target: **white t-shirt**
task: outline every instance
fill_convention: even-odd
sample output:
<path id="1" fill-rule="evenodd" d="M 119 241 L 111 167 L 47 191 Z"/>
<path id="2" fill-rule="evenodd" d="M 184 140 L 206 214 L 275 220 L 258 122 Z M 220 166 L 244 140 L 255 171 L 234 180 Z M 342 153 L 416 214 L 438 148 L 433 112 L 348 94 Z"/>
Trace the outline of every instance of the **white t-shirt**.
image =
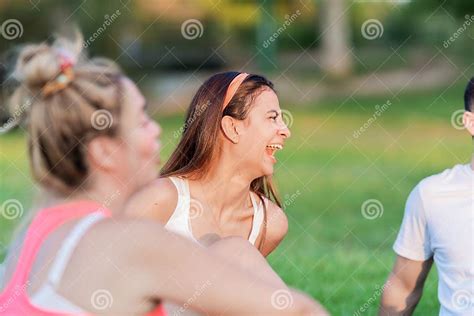
<path id="1" fill-rule="evenodd" d="M 404 218 L 396 241 L 393 248 L 397 254 L 411 260 L 424 261 L 433 257 L 437 268 L 439 277 L 438 296 L 441 305 L 440 316 L 459 315 L 474 316 L 474 172 L 469 165 L 458 165 L 439 174 L 431 176 L 421 181 L 411 193 L 407 201 Z"/>

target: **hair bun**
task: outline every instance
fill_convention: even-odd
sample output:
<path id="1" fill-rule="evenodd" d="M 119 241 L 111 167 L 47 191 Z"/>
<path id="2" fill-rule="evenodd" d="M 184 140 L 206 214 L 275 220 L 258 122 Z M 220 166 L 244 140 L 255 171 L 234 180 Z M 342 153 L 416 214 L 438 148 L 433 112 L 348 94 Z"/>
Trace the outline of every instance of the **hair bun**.
<path id="1" fill-rule="evenodd" d="M 14 73 L 14 77 L 22 84 L 31 90 L 34 90 L 40 88 L 50 81 L 55 79 L 58 75 L 60 71 L 59 59 L 56 52 L 49 46 L 45 44 L 38 45 L 29 45 L 23 49 L 18 58 Z"/>
<path id="2" fill-rule="evenodd" d="M 34 91 L 36 89 L 41 88 L 47 83 L 55 79 L 61 71 L 61 63 L 65 58 L 75 65 L 80 55 L 82 48 L 81 44 L 82 36 L 78 35 L 75 40 L 71 40 L 59 37 L 52 45 L 44 44 L 28 45 L 24 47 L 18 57 L 15 69 L 13 73 L 15 78 L 29 89 Z"/>

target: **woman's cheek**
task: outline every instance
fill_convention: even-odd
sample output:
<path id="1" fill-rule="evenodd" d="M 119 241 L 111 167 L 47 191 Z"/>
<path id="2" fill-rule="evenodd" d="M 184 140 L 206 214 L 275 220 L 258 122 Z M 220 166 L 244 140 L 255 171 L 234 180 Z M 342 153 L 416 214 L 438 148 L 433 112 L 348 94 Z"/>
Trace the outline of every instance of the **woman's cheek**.
<path id="1" fill-rule="evenodd" d="M 141 140 L 142 144 L 142 152 L 148 156 L 152 156 L 155 155 L 158 149 L 158 147 L 157 140 L 153 137 L 152 137 L 150 133 L 146 133 L 142 138 Z"/>

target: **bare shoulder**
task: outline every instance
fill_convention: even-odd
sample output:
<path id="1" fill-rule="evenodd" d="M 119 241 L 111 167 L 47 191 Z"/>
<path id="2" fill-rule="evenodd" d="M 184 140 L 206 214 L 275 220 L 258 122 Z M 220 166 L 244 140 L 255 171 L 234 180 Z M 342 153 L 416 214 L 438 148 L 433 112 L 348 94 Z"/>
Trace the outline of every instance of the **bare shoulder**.
<path id="1" fill-rule="evenodd" d="M 159 178 L 148 185 L 133 195 L 127 203 L 125 210 L 125 215 L 136 217 L 141 217 L 158 220 L 163 224 L 167 222 L 173 213 L 176 207 L 178 199 L 178 193 L 176 188 L 172 181 L 168 178 Z"/>
<path id="2" fill-rule="evenodd" d="M 97 261 L 98 265 L 103 264 L 102 269 L 107 269 L 111 262 L 121 265 L 121 269 L 129 265 L 133 266 L 142 265 L 147 266 L 142 262 L 157 262 L 157 257 L 161 255 L 169 255 L 169 252 L 176 248 L 182 238 L 168 231 L 161 224 L 144 218 L 118 217 L 113 219 L 104 219 L 90 228 L 78 244 L 76 254 L 81 258 L 80 261 L 84 258 L 97 257 L 97 251 L 100 250 L 101 256 L 106 260 L 103 262 Z M 175 248 L 170 246 L 175 243 Z"/>
<path id="3" fill-rule="evenodd" d="M 267 206 L 267 217 L 266 215 L 267 227 L 264 247 L 263 251 L 265 256 L 271 253 L 280 243 L 286 235 L 288 230 L 288 219 L 285 213 L 278 205 L 271 201 L 266 198 Z"/>
<path id="4" fill-rule="evenodd" d="M 170 260 L 174 260 L 174 265 L 183 245 L 180 238 L 166 231 L 159 223 L 147 219 L 118 217 L 118 218 L 101 220 L 88 230 L 76 247 L 61 282 L 63 293 L 74 302 L 83 302 L 87 304 L 89 300 L 84 300 L 78 293 L 65 290 L 68 284 L 75 282 L 75 286 L 85 293 L 92 292 L 107 283 L 112 293 L 130 298 L 128 302 L 133 301 L 143 300 L 142 293 L 164 290 L 158 286 L 156 276 L 167 267 L 171 266 Z M 129 289 L 130 282 L 135 282 L 140 288 L 135 292 L 131 291 L 125 294 L 121 289 Z M 117 311 L 124 308 L 118 301 Z M 90 274 L 91 268 L 94 273 Z M 133 280 L 129 278 L 133 275 Z"/>

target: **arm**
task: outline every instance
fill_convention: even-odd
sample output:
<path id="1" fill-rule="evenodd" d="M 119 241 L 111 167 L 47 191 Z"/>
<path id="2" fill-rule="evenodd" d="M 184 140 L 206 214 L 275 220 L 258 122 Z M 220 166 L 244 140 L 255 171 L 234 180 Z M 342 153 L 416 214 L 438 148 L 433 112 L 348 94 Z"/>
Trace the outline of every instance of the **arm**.
<path id="1" fill-rule="evenodd" d="M 416 261 L 405 258 L 398 255 L 394 267 L 387 280 L 384 286 L 384 290 L 381 301 L 379 315 L 383 316 L 390 315 L 411 315 L 414 311 L 421 298 L 425 281 L 431 268 L 433 262 L 432 258 L 425 261 Z"/>
<path id="2" fill-rule="evenodd" d="M 107 260 L 100 261 L 98 267 L 94 267 L 96 277 L 92 281 L 96 282 L 97 276 L 106 280 L 113 280 L 112 284 L 119 289 L 129 289 L 131 283 L 140 285 L 139 293 L 142 301 L 168 300 L 204 313 L 226 315 L 327 315 L 323 308 L 307 296 L 294 290 L 289 290 L 257 279 L 244 270 L 228 265 L 217 256 L 212 255 L 206 248 L 199 247 L 186 239 L 164 230 L 159 224 L 141 220 L 114 220 L 114 222 L 100 223 L 89 232 L 80 247 L 93 245 L 87 252 L 77 251 L 74 256 L 97 256 L 97 249 L 101 249 Z M 127 278 L 115 278 L 117 269 Z M 88 287 L 97 288 L 89 279 Z M 110 239 L 114 240 L 115 247 L 110 247 Z M 111 269 L 110 261 L 114 262 L 115 269 Z M 111 308 L 120 308 L 119 304 L 114 304 Z M 104 236 L 104 230 L 109 237 Z M 101 286 L 107 285 L 101 282 Z"/>
<path id="3" fill-rule="evenodd" d="M 240 267 L 252 275 L 255 280 L 261 280 L 274 286 L 287 289 L 286 285 L 276 272 L 272 269 L 265 258 L 249 241 L 239 237 L 227 237 L 216 242 L 209 246 L 209 252 L 217 256 L 227 263 L 232 266 Z"/>
<path id="4" fill-rule="evenodd" d="M 405 208 L 405 212 L 401 227 L 393 248 L 397 254 L 397 258 L 393 269 L 384 287 L 384 292 L 381 301 L 380 315 L 410 315 L 412 314 L 421 297 L 424 283 L 431 267 L 433 262 L 433 251 L 431 245 L 430 231 L 428 225 L 428 217 L 429 212 L 424 208 L 423 197 L 423 193 L 424 183 L 422 182 L 413 189 L 408 198 Z"/>
<path id="5" fill-rule="evenodd" d="M 283 210 L 274 203 L 268 200 L 267 215 L 267 226 L 264 244 L 261 251 L 263 256 L 268 256 L 280 243 L 286 235 L 288 230 L 288 220 L 286 215 Z"/>
<path id="6" fill-rule="evenodd" d="M 183 304 L 187 302 L 195 309 L 212 314 L 239 315 L 247 314 L 258 315 L 309 315 L 318 310 L 318 306 L 306 296 L 295 291 L 281 292 L 280 296 L 294 303 L 281 310 L 276 308 L 277 303 L 274 295 L 280 293 L 281 288 L 256 279 L 247 272 L 236 267 L 231 267 L 217 257 L 211 255 L 208 251 L 170 233 L 161 231 L 164 234 L 156 234 L 157 239 L 154 243 L 159 258 L 150 261 L 154 262 L 153 271 L 157 280 L 152 283 L 153 293 L 159 292 L 166 299 Z M 179 282 L 167 282 L 165 287 L 157 288 L 157 284 L 164 284 L 160 281 L 173 275 L 175 279 L 179 277 Z M 201 295 L 196 295 L 196 288 L 202 288 L 204 283 L 208 285 Z M 190 301 L 190 297 L 195 299 Z"/>

